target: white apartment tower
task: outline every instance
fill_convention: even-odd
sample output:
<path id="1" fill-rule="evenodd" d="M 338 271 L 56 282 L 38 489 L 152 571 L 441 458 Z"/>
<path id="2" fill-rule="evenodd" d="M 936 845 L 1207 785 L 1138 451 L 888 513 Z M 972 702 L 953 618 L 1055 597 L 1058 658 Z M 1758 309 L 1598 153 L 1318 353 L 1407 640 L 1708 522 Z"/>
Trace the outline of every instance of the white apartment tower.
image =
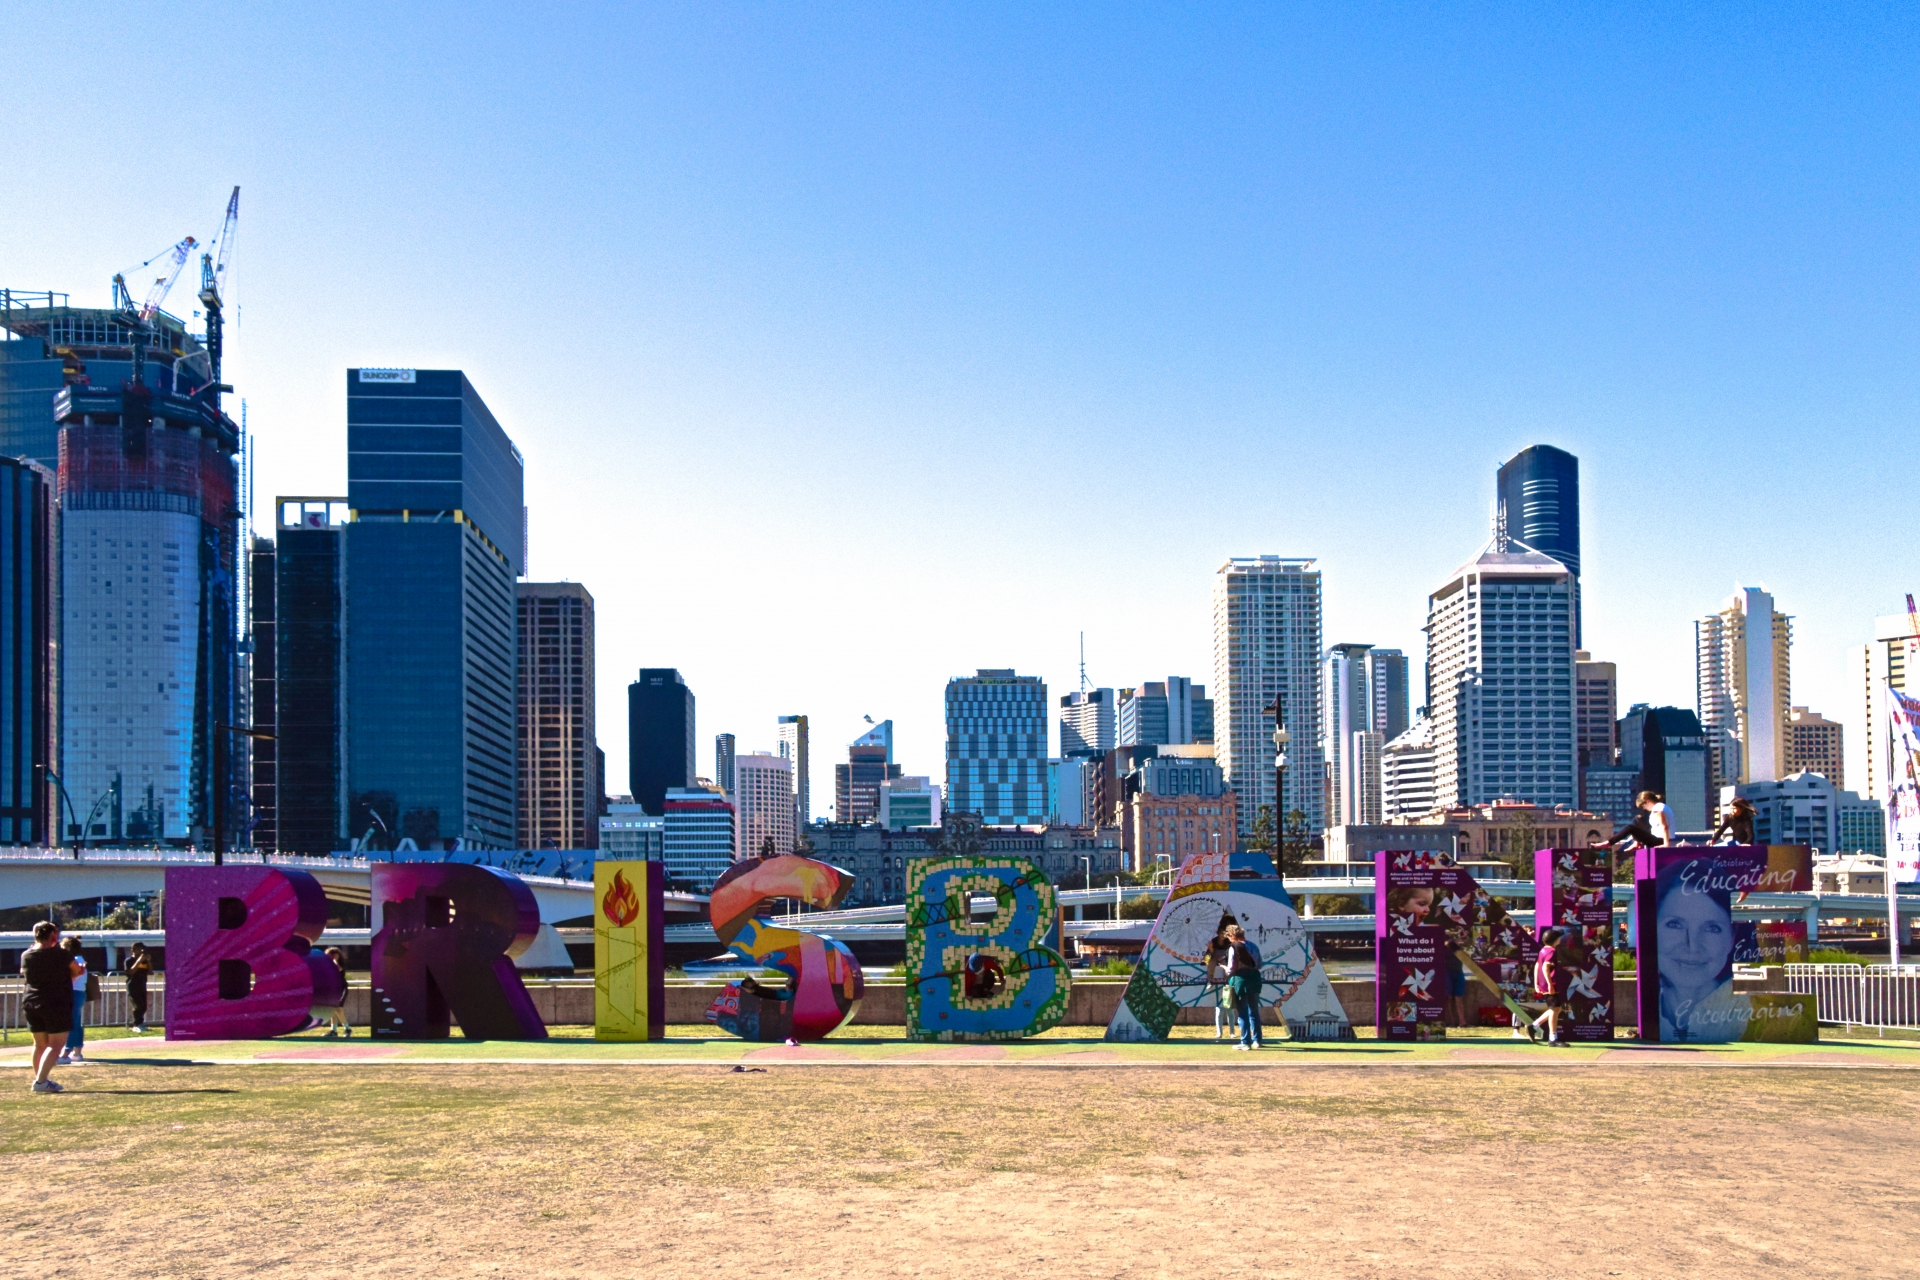
<path id="1" fill-rule="evenodd" d="M 1421 714 L 1406 731 L 1385 745 L 1380 754 L 1381 800 L 1382 820 L 1392 821 L 1423 816 L 1435 809 L 1433 720 Z"/>
<path id="2" fill-rule="evenodd" d="M 1884 803 L 1889 798 L 1888 771 L 1889 737 L 1885 689 L 1890 688 L 1911 694 L 1908 671 L 1920 671 L 1920 636 L 1908 614 L 1884 615 L 1876 618 L 1872 641 L 1851 651 L 1855 687 L 1862 697 L 1863 751 L 1859 758 L 1864 761 L 1865 777 L 1860 793 Z M 1911 688 L 1920 688 L 1919 680 Z"/>
<path id="3" fill-rule="evenodd" d="M 735 791 L 734 798 L 738 819 L 739 842 L 737 856 L 742 858 L 760 856 L 766 842 L 770 837 L 775 855 L 791 854 L 795 843 L 795 813 L 791 761 L 785 757 L 763 752 L 737 754 L 734 758 Z"/>
<path id="4" fill-rule="evenodd" d="M 1114 688 L 1097 688 L 1063 695 L 1060 700 L 1060 748 L 1062 756 L 1090 752 L 1102 756 L 1115 749 L 1117 742 L 1116 703 Z"/>
<path id="5" fill-rule="evenodd" d="M 1321 665 L 1320 705 L 1322 718 L 1319 733 L 1325 771 L 1327 820 L 1330 825 L 1379 823 L 1378 777 L 1367 778 L 1357 764 L 1354 736 L 1375 730 L 1375 704 L 1370 685 L 1369 644 L 1336 644 L 1327 650 Z M 1377 766 L 1378 744 L 1377 733 L 1373 750 Z M 1366 799 L 1370 793 L 1374 799 L 1370 811 Z"/>
<path id="6" fill-rule="evenodd" d="M 796 830 L 804 830 L 811 822 L 810 795 L 809 723 L 806 715 L 778 716 L 778 754 L 790 762 Z"/>
<path id="7" fill-rule="evenodd" d="M 1433 724 L 1435 808 L 1480 804 L 1507 797 L 1542 806 L 1574 806 L 1577 796 L 1574 744 L 1574 632 L 1572 575 L 1562 563 L 1536 552 L 1488 552 L 1455 571 L 1429 599 L 1427 697 Z"/>
<path id="8" fill-rule="evenodd" d="M 1229 558 L 1217 571 L 1214 587 L 1214 696 L 1216 756 L 1236 793 L 1240 830 L 1249 831 L 1260 807 L 1274 804 L 1274 715 L 1270 709 L 1277 693 L 1283 696 L 1285 724 L 1291 735 L 1281 812 L 1302 812 L 1312 833 L 1326 827 L 1325 770 L 1320 744 L 1320 685 L 1317 669 L 1322 646 L 1322 576 L 1314 560 L 1266 556 Z"/>
<path id="9" fill-rule="evenodd" d="M 1786 776 L 1785 730 L 1790 702 L 1791 619 L 1775 611 L 1773 597 L 1764 587 L 1744 588 L 1738 584 L 1720 611 L 1696 622 L 1697 714 L 1708 738 L 1713 794 L 1723 787 L 1748 782 L 1778 781 Z"/>

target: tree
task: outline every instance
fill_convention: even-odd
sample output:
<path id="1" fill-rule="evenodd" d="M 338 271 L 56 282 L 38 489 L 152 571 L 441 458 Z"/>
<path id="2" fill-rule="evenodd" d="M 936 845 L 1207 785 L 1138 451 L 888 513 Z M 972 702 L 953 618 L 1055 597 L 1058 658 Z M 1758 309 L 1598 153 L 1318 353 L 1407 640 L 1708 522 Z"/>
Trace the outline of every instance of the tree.
<path id="1" fill-rule="evenodd" d="M 771 859 L 778 856 L 773 836 L 769 834 L 764 836 L 759 851 L 758 856 L 762 858 Z"/>
<path id="2" fill-rule="evenodd" d="M 1274 840 L 1273 805 L 1259 805 L 1246 846 L 1249 850 L 1271 853 L 1274 848 Z"/>
<path id="3" fill-rule="evenodd" d="M 1278 868 L 1282 876 L 1297 876 L 1303 874 L 1311 849 L 1307 820 L 1304 813 L 1296 809 L 1288 812 L 1285 817 Z"/>

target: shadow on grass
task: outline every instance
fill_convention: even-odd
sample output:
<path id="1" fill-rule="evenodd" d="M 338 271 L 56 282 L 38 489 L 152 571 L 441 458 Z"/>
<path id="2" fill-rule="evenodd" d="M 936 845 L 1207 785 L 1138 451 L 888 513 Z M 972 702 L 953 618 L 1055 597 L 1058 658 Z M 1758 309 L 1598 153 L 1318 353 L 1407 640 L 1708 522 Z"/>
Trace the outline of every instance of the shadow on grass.
<path id="1" fill-rule="evenodd" d="M 96 1096 L 100 1095 L 131 1096 L 197 1094 L 238 1094 L 240 1089 L 211 1087 L 199 1088 L 149 1089 L 115 1089 L 77 1088 L 69 1086 L 63 1089 L 63 1094 L 78 1096 Z"/>

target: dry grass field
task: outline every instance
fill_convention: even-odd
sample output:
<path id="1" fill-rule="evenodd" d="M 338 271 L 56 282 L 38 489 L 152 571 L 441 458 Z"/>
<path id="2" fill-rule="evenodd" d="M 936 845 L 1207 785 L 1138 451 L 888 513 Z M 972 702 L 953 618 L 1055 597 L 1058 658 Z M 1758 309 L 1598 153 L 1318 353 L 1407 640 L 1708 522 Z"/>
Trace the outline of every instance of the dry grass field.
<path id="1" fill-rule="evenodd" d="M 291 1065 L 99 1067 L 60 1072 L 71 1092 L 52 1099 L 10 1089 L 0 1105 L 0 1218 L 7 1275 L 166 1277 L 555 1276 L 1117 1277 L 1306 1276 L 1839 1276 L 1920 1274 L 1912 1241 L 1919 1236 L 1920 1072 L 1597 1067 L 1579 1070 L 1153 1069 L 714 1067 Z"/>

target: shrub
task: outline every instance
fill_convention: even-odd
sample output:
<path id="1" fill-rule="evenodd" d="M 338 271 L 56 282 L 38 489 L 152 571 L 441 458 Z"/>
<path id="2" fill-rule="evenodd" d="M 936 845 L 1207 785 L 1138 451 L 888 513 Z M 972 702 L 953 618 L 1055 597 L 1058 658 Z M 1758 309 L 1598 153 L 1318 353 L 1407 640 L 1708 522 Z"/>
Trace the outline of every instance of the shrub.
<path id="1" fill-rule="evenodd" d="M 1160 906 L 1156 900 L 1146 895 L 1138 895 L 1124 901 L 1120 907 L 1119 918 L 1136 920 L 1157 918 Z"/>
<path id="2" fill-rule="evenodd" d="M 1090 975 L 1130 975 L 1135 967 L 1133 963 L 1118 957 L 1107 957 L 1089 965 L 1085 972 Z"/>

